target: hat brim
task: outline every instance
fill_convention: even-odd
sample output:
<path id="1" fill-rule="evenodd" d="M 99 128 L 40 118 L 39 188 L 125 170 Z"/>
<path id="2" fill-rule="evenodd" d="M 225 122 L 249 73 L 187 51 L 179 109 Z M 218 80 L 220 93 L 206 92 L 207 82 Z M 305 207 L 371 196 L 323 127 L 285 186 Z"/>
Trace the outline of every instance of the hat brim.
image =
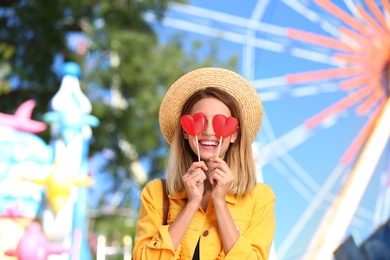
<path id="1" fill-rule="evenodd" d="M 171 144 L 174 136 L 175 130 L 180 122 L 180 117 L 181 111 L 185 103 L 193 94 L 202 89 L 209 87 L 213 87 L 221 90 L 231 95 L 238 102 L 247 131 L 250 142 L 254 141 L 260 129 L 263 115 L 263 107 L 259 96 L 252 85 L 240 75 L 235 72 L 226 69 L 209 67 L 207 68 L 202 68 L 189 72 L 181 77 L 169 88 L 160 105 L 159 118 L 160 129 L 167 142 Z"/>

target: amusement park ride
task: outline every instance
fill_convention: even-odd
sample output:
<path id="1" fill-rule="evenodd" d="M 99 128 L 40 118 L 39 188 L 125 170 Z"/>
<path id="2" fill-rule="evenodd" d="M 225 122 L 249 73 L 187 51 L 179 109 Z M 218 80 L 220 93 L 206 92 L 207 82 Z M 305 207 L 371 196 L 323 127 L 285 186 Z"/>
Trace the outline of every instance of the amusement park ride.
<path id="1" fill-rule="evenodd" d="M 91 104 L 85 95 L 81 92 L 78 79 L 81 71 L 78 65 L 70 62 L 63 65 L 62 74 L 63 78 L 60 88 L 51 101 L 51 111 L 44 115 L 45 123 L 36 121 L 31 118 L 36 101 L 28 100 L 21 104 L 13 115 L 0 113 L 0 245 L 0 259 L 34 260 L 55 259 L 85 259 L 91 259 L 91 253 L 87 242 L 86 189 L 81 187 L 91 186 L 92 182 L 87 170 L 87 159 L 89 143 L 91 136 L 91 126 L 97 126 L 99 122 L 97 118 L 89 114 L 91 110 Z M 51 125 L 51 143 L 47 144 L 35 134 L 44 131 L 47 123 Z"/>
<path id="2" fill-rule="evenodd" d="M 277 229 L 276 253 L 272 258 L 287 259 L 332 259 L 336 249 L 350 234 L 351 230 L 358 230 L 353 219 L 361 216 L 366 219 L 371 233 L 390 217 L 390 170 L 388 156 L 390 132 L 390 86 L 389 82 L 390 46 L 390 5 L 388 0 L 316 0 L 312 1 L 294 0 L 254 0 L 238 7 L 236 2 L 220 4 L 199 0 L 193 0 L 190 5 L 180 4 L 172 5 L 162 22 L 157 22 L 151 14 L 145 18 L 167 35 L 182 31 L 189 33 L 191 38 L 206 42 L 217 38 L 227 53 L 232 53 L 231 48 L 242 52 L 240 66 L 243 75 L 250 80 L 257 89 L 265 107 L 265 116 L 261 134 L 253 147 L 261 169 L 277 171 L 297 194 L 297 201 L 305 200 L 306 208 L 291 211 L 287 220 L 284 208 L 289 204 L 294 204 L 292 193 L 284 198 L 280 186 L 282 181 L 272 183 L 272 177 L 259 173 L 259 179 L 271 182 L 277 193 L 277 216 L 279 228 L 286 222 L 290 226 Z M 312 173 L 301 167 L 304 161 L 296 150 L 308 143 L 322 130 L 328 129 L 352 117 L 358 118 L 362 124 L 334 169 L 329 171 L 323 179 L 316 175 L 321 168 L 328 168 L 329 163 L 324 161 Z M 326 103 L 317 96 L 324 97 L 333 93 L 338 94 L 339 99 L 317 111 L 307 106 L 302 114 L 313 113 L 284 134 L 276 134 L 270 122 L 273 110 L 282 110 L 283 104 L 311 96 L 318 103 Z M 370 203 L 371 209 L 367 210 L 361 205 L 363 197 L 368 197 L 367 188 L 370 184 L 375 186 Z M 303 157 L 309 160 L 316 154 L 322 156 L 316 147 Z M 291 107 L 282 117 L 298 117 Z M 380 175 L 381 182 L 376 182 L 375 175 Z M 300 70 L 300 65 L 304 63 L 308 65 Z M 286 120 L 279 117 L 273 121 Z M 272 102 L 281 104 L 272 107 Z M 291 217 L 296 217 L 291 225 Z"/>

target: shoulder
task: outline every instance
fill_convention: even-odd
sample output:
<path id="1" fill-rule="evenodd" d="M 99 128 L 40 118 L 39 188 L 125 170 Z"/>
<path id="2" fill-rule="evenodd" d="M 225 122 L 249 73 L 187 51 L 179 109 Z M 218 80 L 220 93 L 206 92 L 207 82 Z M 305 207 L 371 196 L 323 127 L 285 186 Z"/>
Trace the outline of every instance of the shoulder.
<path id="1" fill-rule="evenodd" d="M 153 198 L 158 197 L 162 197 L 162 195 L 161 195 L 163 191 L 162 180 L 160 179 L 153 179 L 146 184 L 142 191 L 141 196 L 141 197 L 146 198 L 150 197 Z"/>
<path id="2" fill-rule="evenodd" d="M 162 179 L 157 178 L 155 179 L 154 179 L 150 181 L 146 184 L 144 189 L 157 188 L 163 189 L 162 188 Z"/>
<path id="3" fill-rule="evenodd" d="M 257 182 L 255 186 L 252 190 L 248 195 L 249 195 L 255 199 L 255 200 L 260 201 L 265 204 L 275 201 L 276 197 L 272 189 L 269 185 L 263 183 Z"/>

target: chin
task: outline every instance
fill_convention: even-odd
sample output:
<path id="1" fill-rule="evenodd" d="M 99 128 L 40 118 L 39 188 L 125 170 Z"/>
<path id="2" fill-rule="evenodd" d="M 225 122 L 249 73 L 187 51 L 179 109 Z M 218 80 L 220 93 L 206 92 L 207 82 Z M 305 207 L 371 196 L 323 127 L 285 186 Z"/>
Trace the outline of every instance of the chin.
<path id="1" fill-rule="evenodd" d="M 203 157 L 201 154 L 201 160 L 205 161 L 209 161 L 211 158 L 215 158 L 217 156 L 216 153 L 214 154 L 203 155 Z"/>

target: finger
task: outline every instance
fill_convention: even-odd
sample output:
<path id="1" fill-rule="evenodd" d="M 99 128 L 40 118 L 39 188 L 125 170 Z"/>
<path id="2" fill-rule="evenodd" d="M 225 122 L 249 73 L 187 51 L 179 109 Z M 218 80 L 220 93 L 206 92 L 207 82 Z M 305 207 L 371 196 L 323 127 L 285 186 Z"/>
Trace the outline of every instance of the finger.
<path id="1" fill-rule="evenodd" d="M 210 161 L 214 162 L 210 165 L 210 172 L 217 168 L 224 169 L 225 169 L 229 168 L 226 162 L 220 158 L 212 158 Z"/>
<path id="2" fill-rule="evenodd" d="M 233 180 L 233 176 L 219 169 L 215 169 L 209 176 L 210 182 L 216 182 L 219 184 L 223 185 L 229 183 Z"/>
<path id="3" fill-rule="evenodd" d="M 212 171 L 209 175 L 210 180 L 217 181 L 221 178 L 222 178 L 223 173 L 222 172 L 222 171 L 218 169 L 214 169 L 214 171 Z"/>
<path id="4" fill-rule="evenodd" d="M 208 169 L 208 168 L 204 161 L 195 161 L 197 162 L 193 162 L 190 168 L 191 169 L 195 169 L 199 168 L 203 170 L 203 171 L 207 171 Z"/>
<path id="5" fill-rule="evenodd" d="M 199 185 L 199 183 L 203 183 L 206 178 L 206 174 L 200 169 L 192 169 L 194 170 L 189 170 L 183 177 L 183 182 L 190 183 L 192 184 L 190 185 Z"/>
<path id="6" fill-rule="evenodd" d="M 183 177 L 189 178 L 187 177 L 189 177 L 198 170 L 196 169 L 198 168 L 192 168 L 190 167 L 184 175 Z"/>
<path id="7" fill-rule="evenodd" d="M 218 157 L 213 157 L 215 158 L 211 158 L 210 161 L 216 163 L 220 163 L 225 162 L 222 158 Z"/>
<path id="8" fill-rule="evenodd" d="M 188 176 L 193 176 L 204 173 L 202 169 L 197 168 L 195 169 L 189 169 L 186 173 L 185 175 Z"/>
<path id="9" fill-rule="evenodd" d="M 209 174 L 209 179 L 211 184 L 217 183 L 219 182 L 221 178 L 221 174 L 217 172 L 220 170 L 216 169 Z"/>
<path id="10" fill-rule="evenodd" d="M 199 161 L 201 162 L 193 162 L 192 164 L 187 171 L 183 176 L 184 178 L 184 176 L 193 174 L 195 172 L 199 169 L 202 173 L 203 172 L 208 170 L 208 168 L 205 163 L 204 161 Z"/>
<path id="11" fill-rule="evenodd" d="M 229 168 L 227 167 L 220 166 L 215 168 L 210 172 L 209 176 L 218 175 L 224 178 L 228 178 L 228 175 L 230 175 L 230 171 L 231 172 Z"/>

